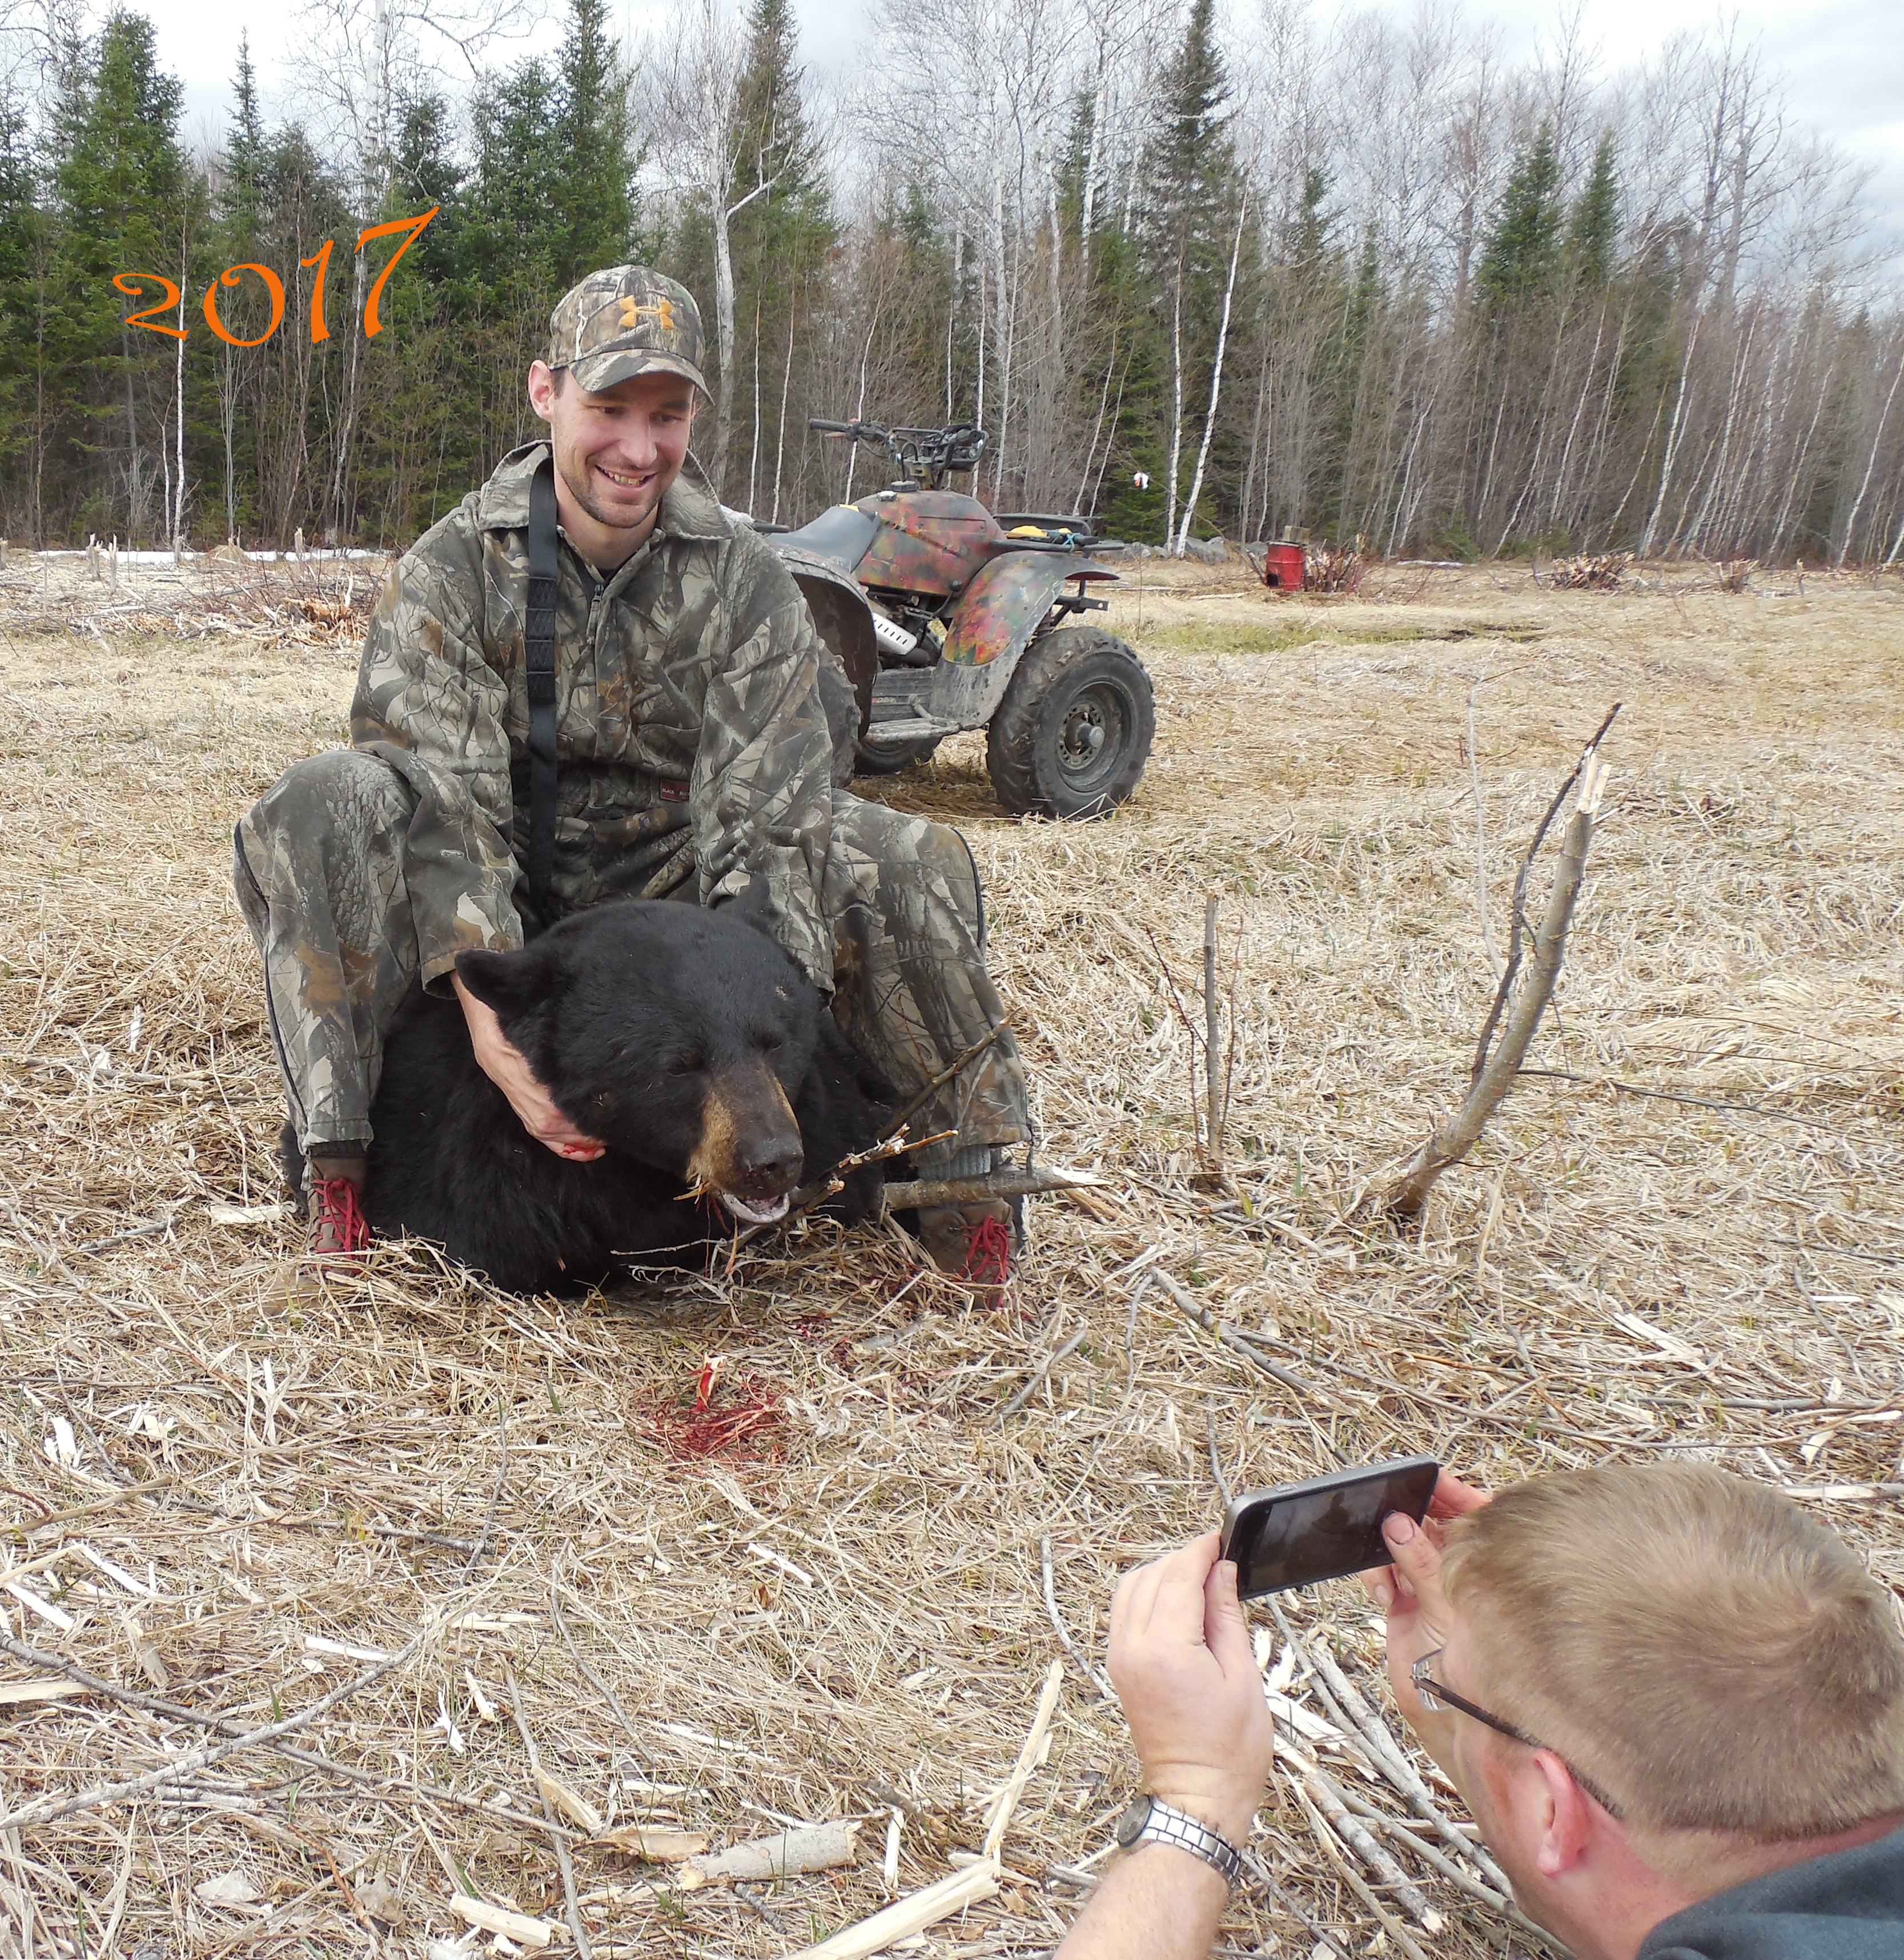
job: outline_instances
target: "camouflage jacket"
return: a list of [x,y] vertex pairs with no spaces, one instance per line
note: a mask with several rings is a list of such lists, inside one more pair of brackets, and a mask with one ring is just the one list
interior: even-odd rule
[[[667,492],[651,539],[603,583],[563,538],[557,606],[558,816],[553,899],[563,913],[617,896],[661,896],[695,877],[702,902],[765,877],[775,934],[823,990],[832,986],[832,934],[820,915],[817,886],[829,844],[836,751],[849,759],[856,709],[845,673],[817,635],[797,586],[769,547],[679,480]],[[529,487],[546,444],[514,450],[486,482],[406,552],[382,590],[366,638],[350,719],[353,745],[381,755],[403,775],[419,798],[404,855],[425,985],[441,992],[459,950],[521,943],[514,843],[529,834],[524,648]]]

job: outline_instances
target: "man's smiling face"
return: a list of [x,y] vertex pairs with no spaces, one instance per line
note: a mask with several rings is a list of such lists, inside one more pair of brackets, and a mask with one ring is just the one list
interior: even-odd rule
[[555,465],[562,486],[578,509],[607,531],[628,534],[631,547],[650,530],[663,495],[679,474],[688,448],[696,402],[693,384],[674,374],[656,373],[635,376],[599,394],[582,389],[572,374],[559,377],[539,361],[531,368],[529,388],[533,407],[550,425]]

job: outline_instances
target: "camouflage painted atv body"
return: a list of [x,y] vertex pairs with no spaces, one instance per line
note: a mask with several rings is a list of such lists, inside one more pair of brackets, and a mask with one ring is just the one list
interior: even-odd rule
[[1087,588],[1116,578],[1091,555],[1105,548],[1072,518],[999,520],[976,499],[942,488],[947,471],[973,467],[985,443],[981,430],[884,430],[868,424],[815,424],[814,427],[883,447],[906,474],[885,489],[830,510],[801,529],[769,533],[807,597],[818,628],[861,690],[863,717],[858,761],[861,773],[889,773],[928,756],[949,733],[986,727],[989,771],[1001,800],[1012,813],[1078,819],[1104,815],[1128,797],[1141,777],[1155,727],[1150,680],[1134,651],[1106,631],[1066,622],[1106,604]]

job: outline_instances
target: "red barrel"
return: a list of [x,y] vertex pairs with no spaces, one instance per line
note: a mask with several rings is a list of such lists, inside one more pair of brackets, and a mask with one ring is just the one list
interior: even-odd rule
[[1300,543],[1269,543],[1264,547],[1264,583],[1269,587],[1299,590],[1305,586],[1306,548]]

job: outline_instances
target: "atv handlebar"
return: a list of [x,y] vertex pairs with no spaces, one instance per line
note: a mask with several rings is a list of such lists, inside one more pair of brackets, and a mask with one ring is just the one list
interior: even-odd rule
[[931,428],[887,428],[868,422],[810,418],[809,428],[829,439],[850,439],[884,451],[910,481],[922,481],[932,488],[942,488],[948,473],[975,470],[989,440],[988,431],[973,423]]

